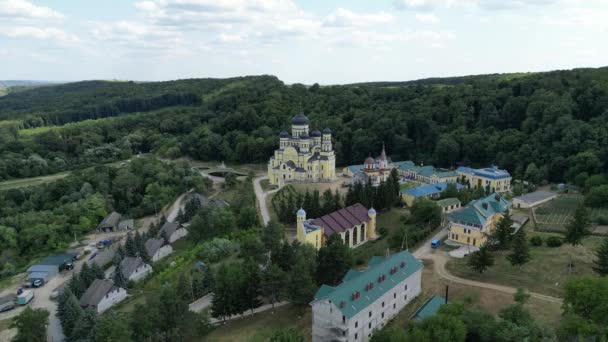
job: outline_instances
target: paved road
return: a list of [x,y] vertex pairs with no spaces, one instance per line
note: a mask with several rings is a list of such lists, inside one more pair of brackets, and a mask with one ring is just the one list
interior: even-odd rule
[[270,194],[277,192],[280,188],[270,191],[264,192],[261,185],[261,180],[266,180],[269,178],[266,176],[261,176],[254,179],[254,189],[260,209],[260,211],[264,225],[267,225],[270,220],[270,215],[266,203],[266,197]]
[[[446,252],[431,249],[430,247],[432,239],[444,239],[447,235],[447,229],[442,229],[412,253],[416,258],[421,259],[429,260],[433,261],[435,273],[441,277],[447,280],[465,285],[485,288],[507,293],[514,294],[517,289],[512,287],[482,282],[461,278],[453,275],[447,271],[446,267],[445,267],[450,258]],[[529,292],[531,297],[542,300],[555,303],[562,304],[563,299],[533,292]]]
[[213,297],[213,293],[210,293],[206,295],[197,300],[196,301],[189,304],[189,310],[195,312],[199,312],[211,306],[212,304]]

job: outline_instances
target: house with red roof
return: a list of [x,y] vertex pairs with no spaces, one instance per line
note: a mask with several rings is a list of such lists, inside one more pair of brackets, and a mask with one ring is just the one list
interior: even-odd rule
[[368,209],[360,203],[357,203],[318,218],[310,219],[306,219],[306,212],[302,209],[298,210],[297,215],[297,239],[302,243],[309,243],[319,249],[332,234],[339,234],[346,245],[352,248],[357,247],[370,240],[376,239],[376,211],[372,208]]

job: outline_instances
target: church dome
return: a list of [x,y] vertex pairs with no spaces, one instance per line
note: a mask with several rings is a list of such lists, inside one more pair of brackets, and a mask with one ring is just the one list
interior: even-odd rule
[[318,130],[314,130],[311,134],[310,136],[313,137],[320,137],[322,135],[320,131]]
[[374,208],[373,207],[368,210],[368,215],[371,216],[376,214],[376,212]]
[[375,162],[374,157],[373,159],[370,155],[369,157],[365,159],[364,164],[368,165],[370,164],[374,164]]
[[304,216],[304,217],[306,216],[306,212],[302,209],[304,208],[300,208],[297,212],[297,216]]
[[282,131],[281,131],[279,135],[281,139],[282,138],[288,138],[290,136],[288,132],[284,130]]
[[330,134],[332,133],[330,129],[329,128],[326,128],[323,130],[323,134]]
[[308,125],[309,123],[309,119],[302,113],[301,113],[292,118],[292,124],[294,125]]

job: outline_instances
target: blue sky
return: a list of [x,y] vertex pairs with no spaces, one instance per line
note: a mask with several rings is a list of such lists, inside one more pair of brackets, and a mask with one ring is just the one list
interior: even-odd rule
[[259,74],[274,74],[287,83],[326,84],[390,80],[394,81],[434,77],[489,73],[520,72],[604,66],[608,65],[608,0],[352,0],[348,1],[312,0],[107,0],[87,1],[65,0],[0,0],[0,79],[26,79],[67,81],[87,79],[156,80],[202,77],[225,77]]

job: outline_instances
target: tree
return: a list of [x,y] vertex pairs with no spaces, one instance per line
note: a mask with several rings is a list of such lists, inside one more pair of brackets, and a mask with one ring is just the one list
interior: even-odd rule
[[115,268],[113,278],[114,284],[119,287],[126,288],[127,288],[127,280],[124,275],[121,262],[117,264],[115,264]]
[[301,331],[297,330],[294,328],[280,328],[282,329],[275,330],[270,337],[268,341],[271,342],[304,342],[305,340],[303,335]]
[[287,273],[275,264],[269,264],[266,268],[262,274],[261,287],[261,291],[266,300],[272,304],[274,309],[274,304],[282,299],[285,293],[285,289],[287,282]]
[[410,210],[413,221],[419,224],[426,225],[433,228],[438,226],[441,222],[441,208],[437,204],[432,201],[428,200],[424,198],[417,198],[412,206]]
[[81,319],[77,321],[70,335],[69,336],[69,340],[74,341],[93,341],[95,336],[95,332],[97,321],[97,315],[94,309],[89,308],[84,310]]
[[44,309],[33,309],[29,306],[13,319],[13,321],[10,328],[16,328],[17,332],[11,341],[16,342],[46,342],[46,333],[49,320],[49,312]]
[[351,249],[343,241],[340,235],[336,234],[332,234],[327,240],[324,246],[320,248],[318,254],[317,279],[317,284],[326,284],[332,286],[339,284],[344,276],[352,266],[352,256]]
[[126,256],[132,257],[136,257],[138,249],[134,239],[131,233],[127,233],[127,238],[125,244]]
[[59,317],[63,328],[64,334],[69,337],[71,337],[75,326],[83,317],[84,313],[81,307],[77,298],[68,290],[64,290],[65,295],[60,297],[58,308],[60,315]]
[[605,238],[599,248],[596,250],[593,268],[595,272],[599,274],[600,276],[604,277],[608,276],[608,238]]
[[494,265],[494,259],[491,253],[488,249],[486,245],[482,245],[479,250],[472,253],[469,258],[468,263],[469,267],[477,272],[482,273],[486,271],[490,267]]
[[261,278],[259,266],[256,261],[252,259],[247,259],[242,266],[242,282],[240,288],[240,301],[244,307],[251,310],[252,315],[254,309],[261,305],[259,298],[261,294]]
[[463,323],[459,318],[447,315],[435,315],[425,319],[420,326],[413,329],[411,336],[413,341],[465,341],[466,333],[466,328]]
[[255,260],[258,264],[263,264],[267,261],[267,256],[264,245],[257,236],[251,236],[242,241],[241,244],[240,253],[242,258]]
[[298,307],[305,307],[312,299],[317,289],[313,275],[311,272],[310,266],[307,260],[298,259],[289,272],[289,277],[288,275],[289,282],[287,288],[289,301]]
[[514,236],[512,243],[512,251],[507,257],[511,264],[514,265],[521,266],[526,263],[530,260],[530,256],[528,243],[524,229],[522,226]]
[[524,175],[524,179],[532,183],[533,184],[538,184],[541,180],[541,176],[542,178],[540,171],[536,165],[535,163],[530,163],[527,167]]
[[580,244],[583,238],[584,238],[590,234],[589,227],[589,219],[587,210],[582,203],[577,207],[577,208],[573,216],[569,222],[566,227],[566,232],[564,240],[574,246]]
[[502,218],[498,222],[496,226],[496,230],[494,234],[495,239],[497,243],[497,247],[501,249],[507,249],[511,243],[513,230],[512,226],[513,222],[511,218],[510,213],[506,212]]
[[450,135],[445,134],[441,136],[437,143],[435,147],[435,159],[445,166],[452,166],[459,157],[460,150],[460,146],[456,140]]
[[278,222],[271,220],[266,226],[263,230],[262,235],[262,240],[267,251],[272,254],[276,254],[279,250],[281,246],[281,242],[284,238],[284,229],[282,225]]
[[530,294],[523,288],[517,288],[517,290],[515,294],[514,293],[514,298],[515,302],[519,303],[522,305],[523,305],[529,300],[530,296]]
[[132,332],[127,319],[124,318],[115,313],[111,312],[102,315],[96,327],[95,333],[94,342],[132,342]]

